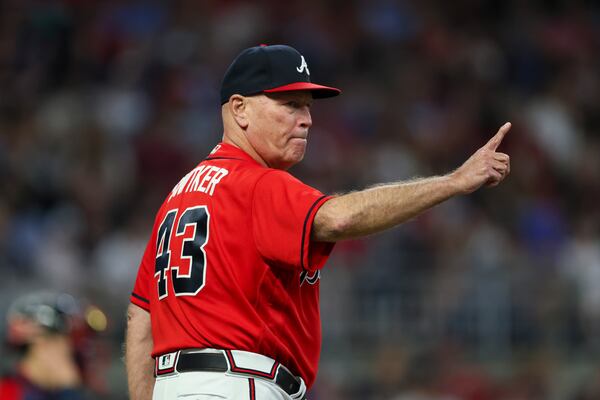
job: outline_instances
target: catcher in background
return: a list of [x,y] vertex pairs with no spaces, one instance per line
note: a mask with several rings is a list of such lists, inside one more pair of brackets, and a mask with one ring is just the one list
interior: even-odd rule
[[106,326],[106,319],[102,311],[95,307],[84,310],[76,299],[66,293],[42,292],[26,294],[11,304],[7,313],[7,321],[6,344],[17,353],[17,361],[12,373],[0,378],[0,400],[76,400],[83,399],[87,384],[84,371],[85,361],[83,352],[89,349],[87,338],[91,332],[102,331]]

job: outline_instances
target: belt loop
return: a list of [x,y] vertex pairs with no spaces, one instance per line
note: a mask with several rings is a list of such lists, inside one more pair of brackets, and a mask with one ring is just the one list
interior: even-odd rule
[[306,394],[307,388],[304,381],[302,377],[298,376],[296,377],[300,382],[300,386],[299,391],[295,393],[290,395],[293,400],[305,400],[306,398]]
[[230,353],[226,350],[220,350],[220,352],[224,357],[226,361],[227,367],[227,372],[231,372],[232,371],[232,367],[230,357]]

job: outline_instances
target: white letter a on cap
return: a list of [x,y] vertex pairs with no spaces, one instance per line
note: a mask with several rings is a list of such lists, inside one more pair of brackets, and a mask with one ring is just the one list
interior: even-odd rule
[[306,62],[303,56],[301,56],[301,66],[296,68],[299,73],[301,73],[305,70],[308,75],[310,75],[310,73]]

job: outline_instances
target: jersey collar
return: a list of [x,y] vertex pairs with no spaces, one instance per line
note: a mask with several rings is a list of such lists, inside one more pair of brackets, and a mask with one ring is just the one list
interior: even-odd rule
[[245,161],[249,161],[259,165],[261,165],[248,154],[237,146],[227,143],[221,142],[215,146],[206,159],[207,160],[227,159],[234,160]]

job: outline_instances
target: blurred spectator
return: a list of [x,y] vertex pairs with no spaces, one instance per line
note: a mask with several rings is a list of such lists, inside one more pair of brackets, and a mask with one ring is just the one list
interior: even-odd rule
[[600,397],[600,369],[597,369],[590,375],[588,381],[584,383],[583,387],[579,390],[574,399],[575,400],[592,400]]
[[596,221],[588,219],[577,222],[570,242],[565,248],[561,258],[561,271],[564,275],[575,287],[579,306],[579,314],[582,319],[584,334],[588,341],[588,350],[592,350],[597,355],[600,350],[600,292],[596,284],[600,281],[600,232]]

